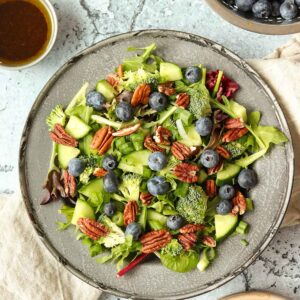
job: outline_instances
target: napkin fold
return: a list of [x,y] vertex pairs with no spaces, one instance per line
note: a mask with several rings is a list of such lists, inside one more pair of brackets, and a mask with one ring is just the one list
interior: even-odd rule
[[[6,197],[0,195],[0,291],[1,299],[20,300],[50,299],[63,300],[79,300],[83,299],[96,300],[100,296],[100,291],[90,286],[74,276],[52,257],[39,239],[32,226],[26,213],[24,204],[19,193],[14,196]],[[264,59],[247,60],[250,64],[264,79],[273,91],[287,119],[291,132],[295,154],[300,153],[300,39],[300,35],[296,35],[292,40],[285,45],[277,49]],[[283,225],[286,226],[300,223],[300,160],[296,155],[294,183],[291,200]]]

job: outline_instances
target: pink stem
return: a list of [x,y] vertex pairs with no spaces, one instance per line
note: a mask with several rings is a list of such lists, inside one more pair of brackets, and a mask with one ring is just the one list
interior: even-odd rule
[[132,261],[125,267],[117,273],[117,277],[120,277],[124,275],[129,271],[132,269],[138,264],[145,258],[150,254],[143,253],[137,257]]

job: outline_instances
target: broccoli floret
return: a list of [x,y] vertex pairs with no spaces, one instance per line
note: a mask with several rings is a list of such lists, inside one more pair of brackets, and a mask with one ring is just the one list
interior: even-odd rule
[[179,243],[177,239],[172,239],[170,243],[165,246],[165,247],[161,249],[161,254],[167,254],[172,256],[173,257],[180,255],[183,251],[183,246]]
[[177,80],[176,85],[176,91],[179,92],[185,92],[189,94],[190,96],[190,103],[188,107],[188,110],[193,114],[195,118],[199,119],[201,117],[207,116],[211,114],[210,98],[210,94],[208,90],[205,86],[205,85],[200,82],[187,86],[182,82]]
[[138,85],[143,83],[150,84],[154,85],[154,86],[158,84],[160,76],[158,70],[153,73],[146,71],[143,69],[139,69],[136,71],[125,71],[124,76],[122,79],[122,84],[121,84],[126,90],[133,91],[137,88]]
[[89,182],[90,178],[90,177],[92,174],[94,170],[94,168],[92,167],[86,167],[85,169],[80,175],[79,179],[82,184],[87,184]]
[[199,224],[203,223],[207,206],[207,202],[208,198],[201,186],[190,186],[189,188],[186,196],[179,199],[176,206],[176,209],[181,216],[191,223]]
[[229,144],[224,145],[224,148],[230,152],[232,158],[233,158],[237,157],[241,155],[246,151],[246,147],[238,142],[232,141],[234,142],[227,143]]
[[65,125],[66,120],[66,116],[61,105],[57,105],[51,112],[47,118],[46,121],[47,125],[49,126],[49,130],[53,130],[55,125],[55,124],[59,124],[63,126]]
[[139,198],[140,186],[142,179],[143,178],[139,175],[134,173],[128,173],[124,175],[123,174],[121,183],[119,186],[119,190],[122,194],[125,199],[130,200],[138,200]]
[[100,242],[103,243],[106,248],[111,248],[117,245],[122,244],[125,242],[125,235],[121,228],[111,221],[111,219],[106,216],[102,216],[101,218],[101,222],[106,226],[109,228],[109,232],[106,236],[101,238]]

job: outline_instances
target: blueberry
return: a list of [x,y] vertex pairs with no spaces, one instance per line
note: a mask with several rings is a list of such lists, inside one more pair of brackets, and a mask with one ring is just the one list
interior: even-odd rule
[[125,90],[122,93],[117,96],[117,100],[120,102],[122,101],[130,103],[131,101],[131,99],[133,95],[133,93],[129,91]]
[[110,193],[114,193],[118,191],[119,180],[117,176],[111,171],[110,171],[104,176],[103,181],[104,189],[105,191]]
[[295,0],[295,4],[299,7],[300,7],[300,0]]
[[200,162],[204,167],[208,168],[212,168],[216,166],[219,162],[219,155],[216,151],[209,149],[207,150],[206,150],[202,153],[200,158]]
[[195,66],[190,66],[192,67],[188,67],[185,72],[185,76],[186,80],[190,82],[191,83],[195,83],[201,80],[202,76],[202,72],[200,68]]
[[272,12],[272,7],[270,3],[266,0],[258,0],[252,7],[252,11],[255,17],[260,18],[267,18],[271,16]]
[[167,164],[168,160],[166,155],[164,153],[160,152],[155,152],[151,154],[148,159],[148,164],[151,170],[156,171],[162,170]]
[[170,189],[170,185],[169,182],[166,181],[164,177],[160,176],[156,176],[148,180],[147,184],[148,192],[154,196],[166,194]]
[[113,155],[109,155],[105,157],[102,162],[102,166],[105,170],[110,171],[108,170],[112,170],[116,168],[118,163],[117,159]]
[[196,125],[196,130],[200,136],[206,136],[210,134],[212,130],[213,124],[210,118],[206,117],[201,117],[201,118],[197,120]]
[[222,199],[229,200],[235,195],[235,190],[233,186],[228,184],[224,184],[226,185],[221,186],[219,190],[219,195]]
[[235,3],[238,9],[239,10],[245,12],[251,11],[252,7],[256,0],[235,0]]
[[96,91],[91,91],[87,94],[86,99],[86,103],[87,105],[92,107],[97,111],[101,111],[104,109],[105,101],[105,97],[100,93]]
[[273,1],[271,2],[272,8],[272,16],[275,17],[279,17],[280,15],[280,5],[281,5],[279,1]]
[[82,160],[78,158],[74,158],[70,160],[68,164],[68,170],[71,176],[78,177],[84,170],[86,166],[86,163]]
[[149,100],[149,104],[151,108],[157,111],[161,111],[165,109],[167,107],[168,103],[168,99],[166,95],[162,93],[158,92],[154,92],[150,94]]
[[284,18],[286,20],[290,20],[295,18],[297,16],[298,12],[298,8],[295,4],[293,0],[286,0],[280,7],[280,13],[283,19]]
[[132,120],[134,116],[134,112],[133,108],[130,103],[122,101],[117,105],[117,106],[115,110],[116,115],[118,119],[119,119],[126,122]]
[[252,188],[256,185],[258,180],[257,181],[257,176],[254,170],[249,169],[245,169],[241,171],[238,176],[238,184],[243,188],[248,189]]
[[169,216],[167,220],[167,227],[172,230],[177,230],[182,227],[183,221],[182,217],[178,215],[171,215],[173,216]]
[[116,213],[116,207],[115,202],[114,204],[111,200],[110,202],[104,205],[104,212],[107,216],[111,217],[112,216]]
[[134,240],[136,240],[137,241],[142,232],[142,229],[140,224],[135,222],[131,222],[133,223],[128,224],[125,231],[125,235],[132,235]]
[[231,202],[225,199],[222,200],[217,204],[216,209],[217,214],[224,215],[228,214],[232,209],[232,205]]

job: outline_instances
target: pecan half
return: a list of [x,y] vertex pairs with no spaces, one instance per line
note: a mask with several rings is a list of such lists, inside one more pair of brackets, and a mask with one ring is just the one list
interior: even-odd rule
[[240,128],[244,128],[245,126],[244,122],[239,118],[228,118],[225,122],[224,127],[227,129],[233,129]]
[[115,136],[120,137],[129,135],[135,132],[141,127],[141,123],[138,123],[134,125],[126,128],[124,128],[116,132],[112,133],[112,136]]
[[152,139],[151,135],[147,135],[144,140],[144,147],[146,148],[152,152],[165,152],[165,149],[157,145],[153,139]]
[[108,74],[106,78],[106,81],[114,88],[116,88],[118,86],[119,82],[119,78],[117,74]]
[[107,227],[104,225],[94,220],[87,218],[79,218],[79,219],[77,222],[78,225],[80,230],[89,237],[94,240],[98,240],[100,237],[105,236],[107,235],[109,231]]
[[67,146],[75,147],[79,144],[78,143],[75,138],[72,137],[72,136],[67,133],[62,125],[57,123],[56,125],[55,123],[54,129],[53,131],[49,133],[51,139],[58,144],[66,145]]
[[192,152],[190,148],[184,144],[180,142],[177,141],[172,144],[171,149],[172,154],[179,160],[184,160],[189,158],[192,154]]
[[246,134],[247,134],[248,130],[247,128],[238,128],[236,129],[231,129],[225,132],[222,137],[222,141],[225,142],[229,142],[234,141],[240,138]]
[[233,206],[233,208],[232,213],[235,214],[240,213],[238,214],[243,215],[246,211],[247,206],[246,204],[246,200],[243,194],[239,191],[238,190],[232,200]]
[[216,247],[216,241],[213,237],[209,236],[203,236],[202,239],[202,243],[209,247],[213,247],[212,248]]
[[186,93],[181,93],[177,95],[175,105],[183,109],[186,109],[190,102],[190,96]]
[[130,202],[129,200],[125,206],[124,213],[124,222],[125,226],[126,226],[131,223],[135,221],[137,213],[138,213],[138,205],[136,201],[132,200]]
[[173,173],[180,181],[188,183],[196,183],[198,180],[198,176],[197,172],[199,171],[199,167],[198,166],[187,163],[179,163],[181,164],[177,164],[174,168]]
[[216,173],[222,169],[224,165],[224,163],[223,159],[220,159],[218,164],[216,166],[212,168],[208,168],[207,173],[208,175],[212,175]]
[[107,152],[111,145],[113,140],[113,136],[112,135],[113,131],[111,127],[107,126],[105,126],[98,130],[94,136],[91,143],[91,147],[92,149],[96,149],[98,150],[98,154],[101,155],[105,154]]
[[149,194],[151,193],[145,192],[141,192],[140,195],[140,199],[143,205],[147,206],[151,205],[152,199],[153,199],[153,195]]
[[122,64],[119,64],[117,70],[117,74],[121,79],[124,75],[123,68]]
[[144,104],[142,105],[148,104],[149,98],[150,92],[151,94],[151,89],[150,85],[144,84],[145,83],[141,84],[135,89],[131,101],[131,105],[135,107],[136,106],[140,104]]
[[94,172],[93,173],[94,176],[99,177],[103,177],[109,172],[107,171],[103,168],[95,168]]
[[197,241],[197,235],[195,233],[191,232],[192,233],[187,233],[181,234],[178,236],[178,240],[185,250],[189,250],[190,249],[194,246]]
[[158,91],[165,94],[165,95],[170,96],[175,94],[176,93],[176,89],[173,86],[173,82],[168,82],[160,84],[158,86]]
[[64,170],[63,173],[63,180],[64,186],[65,196],[68,197],[74,198],[76,194],[76,181],[74,176],[70,175],[68,171],[66,170]]
[[216,149],[217,153],[221,156],[226,159],[229,159],[231,156],[230,152],[228,150],[221,146],[217,146]]
[[155,132],[155,136],[153,138],[154,140],[157,144],[170,145],[171,141],[170,140],[172,136],[172,132],[166,128],[162,127],[163,126],[158,126]]
[[149,232],[145,234],[140,238],[140,242],[142,243],[142,253],[152,253],[159,250],[164,247],[172,240],[172,235],[166,230],[162,229],[160,230],[156,230]]
[[194,233],[205,229],[205,226],[201,224],[187,224],[185,225],[179,229],[179,232],[184,234],[185,233]]
[[211,179],[208,179],[206,182],[205,186],[206,188],[206,193],[209,198],[214,198],[217,194],[217,189],[215,180]]

